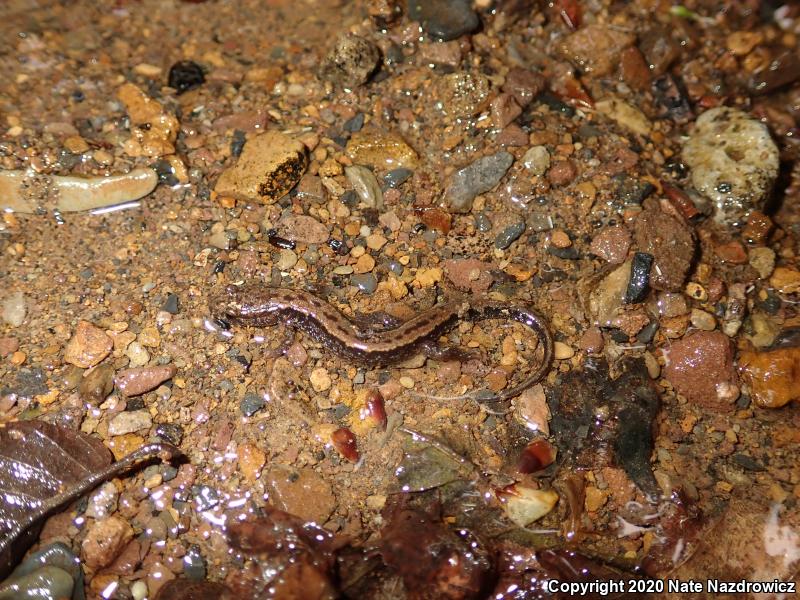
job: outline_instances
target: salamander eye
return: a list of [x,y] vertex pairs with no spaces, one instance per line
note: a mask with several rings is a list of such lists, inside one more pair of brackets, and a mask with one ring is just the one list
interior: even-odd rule
[[225,290],[225,294],[229,296],[234,296],[236,293],[238,288],[234,285],[231,284],[226,286]]

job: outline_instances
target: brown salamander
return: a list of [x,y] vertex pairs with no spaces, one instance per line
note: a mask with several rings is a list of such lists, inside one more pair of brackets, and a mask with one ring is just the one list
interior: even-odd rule
[[439,337],[463,320],[475,322],[486,319],[510,319],[521,323],[533,330],[543,348],[543,356],[540,365],[525,379],[513,388],[494,394],[480,396],[481,401],[502,401],[516,396],[542,379],[549,370],[553,355],[553,343],[551,334],[542,317],[527,307],[506,304],[485,299],[452,301],[435,306],[396,326],[376,331],[369,331],[344,315],[332,305],[310,293],[298,290],[251,285],[236,286],[230,284],[221,295],[212,298],[210,305],[212,315],[221,321],[262,327],[282,324],[299,329],[339,356],[371,366],[388,365],[400,362],[436,343]]

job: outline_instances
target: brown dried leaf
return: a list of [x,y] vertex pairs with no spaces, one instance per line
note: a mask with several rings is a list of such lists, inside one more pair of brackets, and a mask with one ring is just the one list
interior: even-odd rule
[[180,450],[168,444],[152,444],[144,446],[116,463],[111,464],[111,454],[101,441],[84,434],[41,421],[22,421],[6,424],[0,428],[0,579],[5,577],[36,538],[45,518],[86,493],[104,481],[119,474],[140,461],[162,453],[169,459],[180,455]]

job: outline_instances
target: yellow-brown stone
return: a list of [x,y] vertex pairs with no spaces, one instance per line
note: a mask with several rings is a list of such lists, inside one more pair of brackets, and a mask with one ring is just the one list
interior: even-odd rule
[[247,142],[237,163],[223,172],[216,183],[215,191],[222,196],[228,196],[241,200],[254,200],[268,204],[276,201],[290,191],[298,182],[304,173],[308,162],[305,146],[301,142],[277,131],[268,131],[251,139]]
[[402,167],[412,169],[418,165],[418,155],[400,136],[394,133],[382,133],[361,131],[353,134],[347,144],[346,150],[349,158],[356,164],[371,166],[376,168],[389,170]]
[[763,408],[778,408],[787,404],[792,400],[796,401],[800,400],[800,347],[790,347],[761,352],[741,352],[739,359],[739,368],[742,380],[749,385],[754,403]]

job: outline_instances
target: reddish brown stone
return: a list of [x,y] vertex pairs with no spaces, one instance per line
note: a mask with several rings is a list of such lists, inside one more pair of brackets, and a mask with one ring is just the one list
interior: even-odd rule
[[590,251],[594,254],[611,264],[621,264],[626,259],[631,242],[631,236],[629,231],[625,227],[619,226],[605,227],[594,237],[590,246]]
[[450,231],[452,223],[452,215],[441,209],[433,207],[415,208],[415,212],[422,222],[428,227],[441,232],[446,235]]
[[620,30],[607,25],[593,24],[584,27],[564,38],[558,48],[561,53],[578,67],[595,76],[602,76],[611,73],[620,60],[620,55],[623,50],[635,42],[636,37],[631,33]]
[[664,370],[664,375],[677,391],[690,401],[713,410],[732,410],[735,397],[730,391],[736,382],[733,364],[733,353],[729,338],[721,332],[697,331],[678,341],[672,343],[670,347],[664,349],[667,364]]
[[17,351],[19,347],[19,342],[16,338],[10,337],[0,337],[0,357],[4,357]]
[[493,282],[493,277],[490,272],[492,265],[488,263],[475,259],[452,259],[444,262],[443,266],[446,276],[457,288],[474,293],[479,293],[487,291]]
[[492,120],[495,127],[504,128],[517,118],[522,113],[522,109],[517,103],[513,96],[508,93],[503,93],[496,97],[491,103],[491,108]]
[[522,107],[527,106],[545,87],[546,83],[544,77],[537,73],[521,68],[515,68],[510,70],[506,77],[506,80],[502,88],[503,91],[512,94],[517,103]]
[[641,53],[637,47],[631,46],[622,51],[620,58],[620,74],[624,82],[629,86],[635,90],[640,91],[646,90],[650,85],[651,77],[648,66]]
[[550,168],[547,174],[547,177],[550,183],[554,186],[561,186],[566,185],[572,182],[578,174],[577,169],[573,162],[570,160],[555,162]]
[[745,264],[748,260],[747,254],[742,244],[737,241],[734,241],[714,247],[715,253],[720,260],[727,263],[736,264]]
[[113,347],[113,341],[103,330],[86,321],[80,321],[65,350],[64,357],[65,362],[72,364],[81,368],[88,368],[101,362],[111,351]]
[[747,243],[754,244],[762,244],[766,239],[773,226],[771,219],[759,211],[752,211],[749,216],[746,224],[742,232],[742,237]]
[[601,352],[604,345],[604,341],[601,329],[598,327],[591,327],[583,334],[579,341],[579,348],[587,353],[594,354]]
[[92,568],[100,568],[111,564],[118,556],[133,536],[133,531],[130,525],[118,517],[112,517],[97,522],[90,527],[82,544],[82,552],[86,565]]
[[678,291],[682,289],[694,255],[695,241],[691,229],[676,218],[658,209],[645,209],[638,217],[635,227],[635,239],[638,250],[653,255],[654,259],[651,271],[650,284],[655,289],[670,291]]
[[120,371],[115,378],[115,382],[118,389],[124,396],[129,397],[140,395],[155,388],[162,383],[175,375],[177,368],[173,365],[162,365],[164,366],[133,368]]
[[529,145],[529,136],[520,126],[515,123],[511,123],[497,136],[496,143],[501,146],[520,147]]

